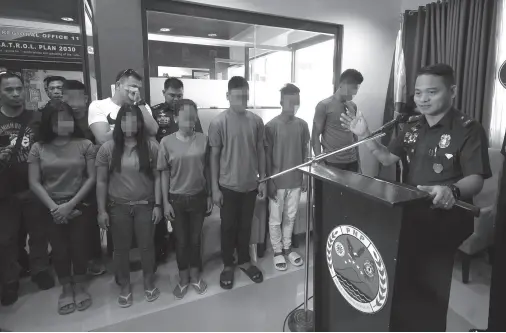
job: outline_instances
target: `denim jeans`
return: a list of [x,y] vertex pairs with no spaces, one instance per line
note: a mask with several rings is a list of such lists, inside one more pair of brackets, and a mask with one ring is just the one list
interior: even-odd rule
[[334,163],[325,161],[326,165],[337,168],[343,170],[355,172],[359,172],[360,166],[358,161],[353,162],[349,163]]
[[238,266],[250,262],[249,248],[251,233],[251,228],[257,194],[256,190],[244,193],[231,190],[225,188],[221,188],[223,199],[223,205],[220,211],[221,223],[221,238],[222,258],[225,266],[234,266],[234,250],[237,249],[238,259]]
[[201,264],[201,240],[202,228],[207,208],[207,196],[206,191],[195,195],[186,195],[170,194],[170,201],[175,213],[175,219],[173,227],[176,238],[176,255],[178,268],[180,271],[192,268],[200,268]]
[[301,188],[296,188],[294,189],[278,189],[276,193],[276,200],[269,199],[269,209],[270,213],[269,220],[269,231],[271,242],[273,247],[274,253],[281,253],[283,249],[287,250],[291,247],[292,235],[301,195]]
[[114,263],[116,270],[118,281],[121,286],[126,286],[130,284],[130,263],[129,252],[131,248],[134,233],[136,238],[141,257],[141,262],[144,278],[153,274],[155,268],[154,245],[154,234],[155,226],[152,220],[153,203],[144,202],[130,203],[118,203],[111,201],[109,204],[109,211],[110,223],[114,247]]

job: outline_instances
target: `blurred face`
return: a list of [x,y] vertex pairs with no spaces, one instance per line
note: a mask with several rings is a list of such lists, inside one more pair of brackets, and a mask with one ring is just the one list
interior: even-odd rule
[[228,92],[227,94],[227,98],[229,101],[231,109],[232,108],[238,110],[245,110],[247,106],[247,103],[249,99],[249,92],[248,88],[236,88],[238,89],[233,89]]
[[187,105],[183,105],[179,111],[177,118],[179,129],[186,133],[192,132],[194,129],[196,123],[197,117],[197,111],[193,106]]
[[282,95],[281,101],[282,111],[283,113],[288,114],[294,116],[297,112],[299,108],[300,104],[300,95],[298,94],[284,94],[286,95]]
[[445,112],[451,105],[456,93],[456,86],[447,87],[442,77],[434,75],[421,75],[416,79],[414,100],[417,106],[418,111],[425,115],[430,115],[434,116]]
[[64,83],[61,81],[53,81],[48,84],[47,89],[47,94],[51,101],[55,99],[58,100],[62,100],[63,96],[63,89]]
[[358,92],[360,85],[358,84],[344,82],[340,84],[340,87],[341,95],[345,101],[351,101],[355,96]]
[[71,106],[74,112],[78,113],[82,113],[86,112],[88,98],[86,95],[84,90],[70,90],[66,89],[64,93],[63,98],[64,101]]
[[74,119],[68,112],[62,111],[54,115],[52,119],[53,123],[53,132],[57,134],[58,136],[63,137],[70,136],[74,131]]
[[138,80],[131,76],[130,77],[122,78],[117,84],[117,92],[121,95],[121,103],[132,104],[140,98],[140,90],[142,87],[142,81]]
[[10,78],[2,79],[0,86],[0,100],[2,104],[7,106],[14,107],[18,107],[23,106],[24,102],[24,87],[20,79],[16,77],[12,77]]
[[165,102],[169,104],[170,108],[174,110],[176,107],[178,102],[183,98],[184,92],[183,88],[179,89],[175,89],[171,87],[169,87],[169,88],[163,91],[164,96],[165,98]]
[[130,113],[128,113],[122,118],[121,123],[121,128],[126,138],[127,137],[135,137],[138,131],[138,123],[137,116]]

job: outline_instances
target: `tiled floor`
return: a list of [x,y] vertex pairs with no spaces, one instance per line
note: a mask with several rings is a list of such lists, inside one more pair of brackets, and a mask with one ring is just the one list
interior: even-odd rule
[[[159,268],[158,286],[162,292],[160,299],[153,303],[148,303],[143,299],[141,275],[137,273],[131,274],[134,285],[134,304],[131,308],[121,309],[115,304],[118,288],[110,275],[95,279],[90,286],[90,291],[94,298],[94,305],[85,312],[62,316],[56,315],[56,303],[59,292],[58,288],[38,293],[30,282],[26,281],[23,286],[24,294],[16,305],[10,308],[0,308],[0,322],[2,328],[14,331],[211,331],[281,331],[284,318],[288,312],[303,301],[303,270],[292,268],[285,272],[276,271],[272,265],[272,253],[267,253],[265,258],[259,260],[258,264],[264,273],[265,281],[258,285],[254,284],[241,272],[237,271],[235,287],[230,291],[223,291],[217,283],[221,267],[219,259],[206,264],[204,276],[210,285],[206,295],[198,296],[191,290],[182,301],[175,301],[171,293],[174,284],[176,269],[173,257],[166,265]],[[467,285],[462,284],[458,260],[454,273],[448,317],[448,331],[465,331],[473,327],[486,327],[488,312],[488,287],[490,276],[490,266],[483,260],[473,262],[471,283]],[[312,287],[312,275],[310,281]]]

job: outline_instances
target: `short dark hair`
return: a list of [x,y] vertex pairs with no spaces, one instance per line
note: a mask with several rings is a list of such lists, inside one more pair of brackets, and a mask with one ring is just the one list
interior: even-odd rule
[[352,69],[347,69],[341,74],[340,78],[339,83],[343,83],[343,82],[347,83],[356,84],[361,84],[364,80],[363,76],[358,70]]
[[428,66],[422,68],[418,71],[417,76],[418,77],[422,75],[432,75],[442,77],[444,82],[447,87],[450,87],[456,84],[454,72],[453,68],[449,65],[442,63],[432,65]]
[[57,100],[51,100],[45,107],[42,112],[40,127],[39,136],[40,141],[44,143],[49,143],[58,136],[53,130],[53,117],[60,112],[67,112],[74,120],[74,130],[71,137],[80,138],[85,138],[84,134],[78,125],[73,113],[71,106],[64,102]]
[[0,72],[0,85],[4,79],[7,80],[5,79],[14,78],[18,78],[24,85],[24,81],[20,75],[14,72],[10,71],[6,71],[4,72]]
[[169,77],[171,78],[167,78],[164,83],[164,89],[167,90],[168,88],[179,89],[183,89],[184,87],[184,86],[183,82],[179,79],[174,77]]
[[231,78],[228,83],[228,91],[230,91],[234,89],[242,88],[246,88],[249,89],[249,84],[245,78],[240,76],[235,76]]
[[60,76],[49,76],[44,79],[44,83],[47,87],[52,82],[59,81],[63,82],[65,85],[66,79],[64,77]]
[[116,82],[120,81],[122,78],[126,78],[133,77],[138,80],[141,81],[143,80],[143,77],[133,69],[127,69],[119,72],[116,77]]
[[193,100],[187,99],[181,99],[177,104],[175,115],[178,116],[179,114],[180,109],[182,109],[184,105],[193,107],[197,112],[198,110],[198,108],[196,104]]
[[300,94],[300,89],[295,85],[290,83],[286,84],[285,84],[280,91],[281,95],[281,96],[288,95]]
[[66,81],[64,86],[66,90],[81,90],[85,91],[86,90],[85,86],[81,81],[75,80],[68,80]]

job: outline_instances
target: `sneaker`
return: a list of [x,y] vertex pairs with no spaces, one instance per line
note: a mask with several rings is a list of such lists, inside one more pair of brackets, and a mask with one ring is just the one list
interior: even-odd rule
[[87,274],[93,276],[98,276],[104,274],[106,271],[106,269],[104,265],[98,261],[92,260],[94,261],[90,261],[87,268]]
[[4,306],[9,306],[13,304],[18,300],[18,296],[19,282],[15,282],[3,285],[1,299],[1,304]]
[[32,277],[32,281],[37,284],[38,288],[41,290],[47,290],[53,288],[55,285],[54,279],[50,273],[46,270],[47,271],[42,271],[38,273]]

